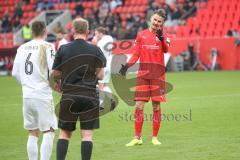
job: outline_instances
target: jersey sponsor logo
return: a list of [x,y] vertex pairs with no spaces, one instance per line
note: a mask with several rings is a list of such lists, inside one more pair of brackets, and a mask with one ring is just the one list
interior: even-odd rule
[[161,48],[157,45],[142,45],[142,48],[151,49],[156,49],[156,50]]
[[142,39],[146,39],[146,37],[144,36],[142,36]]

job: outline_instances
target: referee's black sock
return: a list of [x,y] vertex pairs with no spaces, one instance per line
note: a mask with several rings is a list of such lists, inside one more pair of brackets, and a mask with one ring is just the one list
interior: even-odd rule
[[91,158],[92,151],[93,145],[92,141],[82,141],[81,146],[81,150],[82,160],[90,160]]
[[55,160],[65,160],[66,155],[67,153],[69,141],[65,139],[58,139],[57,144],[56,153],[57,159]]

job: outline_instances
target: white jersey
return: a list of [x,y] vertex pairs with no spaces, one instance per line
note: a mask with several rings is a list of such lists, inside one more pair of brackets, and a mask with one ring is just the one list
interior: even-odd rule
[[18,81],[22,86],[23,98],[49,99],[52,99],[52,89],[50,88],[48,78],[49,80],[49,75],[52,71],[52,67],[54,59],[55,53],[54,45],[51,44],[43,40],[32,40],[22,45],[18,48],[13,67],[12,74]]
[[101,50],[104,54],[105,57],[108,61],[108,59],[112,54],[113,42],[113,38],[109,35],[104,35],[97,43],[97,45]]
[[113,38],[109,35],[105,35],[97,42],[97,46],[100,48],[104,55],[107,61],[106,63],[106,67],[104,69],[104,79],[99,81],[101,83],[109,83],[111,75],[111,68],[112,54],[113,42]]
[[69,43],[65,38],[64,38],[60,40],[57,48],[58,50],[61,46]]

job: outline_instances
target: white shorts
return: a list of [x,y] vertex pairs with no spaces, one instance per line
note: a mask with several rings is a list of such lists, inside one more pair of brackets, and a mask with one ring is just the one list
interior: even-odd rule
[[38,129],[43,132],[46,131],[50,130],[50,128],[53,128],[55,131],[57,128],[57,120],[54,109],[53,100],[49,100],[25,98],[23,100],[23,112],[24,124],[24,128],[27,130],[31,130]]

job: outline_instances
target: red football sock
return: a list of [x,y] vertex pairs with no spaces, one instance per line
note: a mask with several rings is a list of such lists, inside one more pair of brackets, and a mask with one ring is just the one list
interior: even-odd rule
[[140,138],[141,136],[143,121],[143,110],[140,110],[136,109],[134,115],[134,121],[135,133],[135,137]]
[[153,111],[152,124],[152,128],[153,130],[152,135],[153,137],[157,137],[159,131],[161,120],[161,110],[162,109]]

